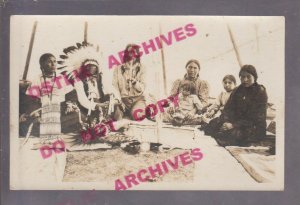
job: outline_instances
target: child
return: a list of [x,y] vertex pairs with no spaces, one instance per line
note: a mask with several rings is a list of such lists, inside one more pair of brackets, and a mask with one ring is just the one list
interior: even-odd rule
[[209,107],[206,114],[204,116],[207,118],[211,119],[216,117],[220,115],[222,112],[224,108],[224,107],[228,100],[232,92],[236,86],[236,80],[234,76],[232,75],[226,75],[223,79],[223,86],[225,90],[224,92],[223,90],[216,100],[214,104]]
[[169,119],[169,123],[170,121],[173,125],[178,126],[189,124],[200,124],[201,120],[200,115],[196,114],[200,112],[202,112],[201,111],[203,107],[199,99],[195,94],[196,89],[194,83],[190,81],[184,81],[181,85],[179,89],[180,92],[178,96],[178,106],[176,107],[171,107],[168,109]]

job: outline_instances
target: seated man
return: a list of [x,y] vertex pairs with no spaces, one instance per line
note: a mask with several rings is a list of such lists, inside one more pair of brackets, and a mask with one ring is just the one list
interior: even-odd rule
[[[64,115],[67,117],[72,113],[77,112],[79,115],[79,122],[80,126],[74,126],[75,121],[70,120],[66,130],[66,132],[73,132],[84,131],[92,129],[101,123],[112,121],[119,120],[117,116],[120,116],[119,112],[121,112],[120,101],[115,98],[113,93],[106,94],[104,91],[102,80],[102,72],[100,71],[98,62],[91,52],[94,48],[89,43],[82,47],[79,43],[78,48],[70,47],[74,50],[67,49],[65,61],[60,64],[64,65],[62,71],[63,75],[67,76],[68,80],[73,86],[75,88],[73,92],[66,95],[66,103]],[[123,121],[118,121],[111,126],[108,125],[107,129],[111,131],[115,131],[124,126]]]

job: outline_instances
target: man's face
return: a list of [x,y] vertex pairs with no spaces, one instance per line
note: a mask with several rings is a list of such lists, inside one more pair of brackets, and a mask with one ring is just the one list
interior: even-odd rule
[[54,73],[56,70],[56,58],[52,56],[50,57],[44,62],[42,67],[46,73]]
[[87,67],[88,72],[93,76],[93,75],[97,75],[98,73],[98,67],[95,65],[89,64]]
[[199,68],[197,64],[193,62],[189,64],[188,65],[186,68],[188,76],[188,77],[193,78],[195,78],[199,72]]
[[245,87],[249,87],[255,83],[255,81],[254,76],[247,72],[243,71],[244,72],[241,72],[240,76],[241,84]]

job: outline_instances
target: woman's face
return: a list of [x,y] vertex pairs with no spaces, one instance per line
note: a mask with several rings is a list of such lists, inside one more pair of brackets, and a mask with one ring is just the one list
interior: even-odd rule
[[56,70],[56,58],[52,56],[51,56],[46,60],[45,60],[42,67],[45,72],[48,73],[54,73]]
[[200,69],[199,68],[197,64],[193,62],[189,64],[188,64],[186,68],[188,77],[193,78],[195,78],[198,74]]
[[255,83],[255,79],[254,76],[247,72],[243,71],[242,71],[240,75],[240,78],[242,86],[247,87],[249,87]]
[[223,82],[224,89],[228,92],[232,91],[233,90],[235,86],[234,82],[228,79],[225,79]]

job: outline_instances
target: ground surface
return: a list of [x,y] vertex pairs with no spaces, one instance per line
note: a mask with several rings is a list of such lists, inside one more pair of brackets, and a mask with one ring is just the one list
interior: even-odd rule
[[[170,151],[156,153],[151,151],[145,153],[131,154],[128,153],[119,148],[104,151],[96,150],[68,152],[67,157],[67,162],[63,181],[68,182],[78,182],[82,181],[89,182],[102,181],[113,182],[117,179],[125,176],[131,173],[136,173],[140,170],[174,157],[184,152],[184,150],[180,149],[168,150]],[[193,180],[195,164],[191,164],[180,168],[175,171],[171,172],[156,179],[157,181],[172,182],[178,182],[183,181],[187,182]]]

